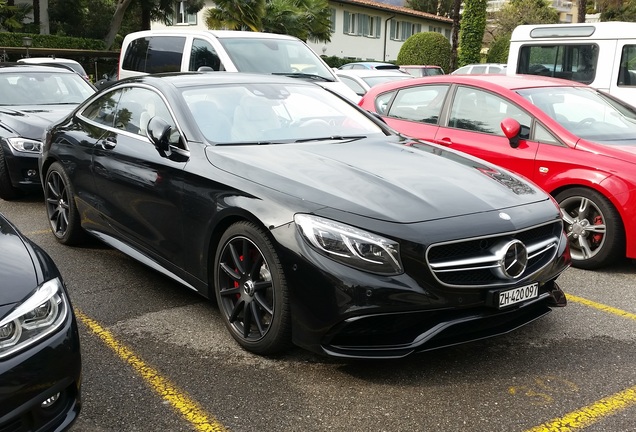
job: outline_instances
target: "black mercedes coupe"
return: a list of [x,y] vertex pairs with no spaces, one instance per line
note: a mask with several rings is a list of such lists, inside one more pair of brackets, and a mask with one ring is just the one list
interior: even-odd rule
[[558,206],[546,193],[523,179],[479,159],[399,135],[361,108],[314,84],[288,78],[215,72],[147,76],[121,80],[85,101],[73,113],[48,130],[39,164],[44,190],[47,214],[53,234],[62,244],[78,244],[88,233],[208,298],[215,299],[229,332],[243,348],[263,356],[281,352],[292,343],[319,353],[348,358],[393,358],[508,332],[566,304],[565,296],[555,280],[569,266],[570,257]]

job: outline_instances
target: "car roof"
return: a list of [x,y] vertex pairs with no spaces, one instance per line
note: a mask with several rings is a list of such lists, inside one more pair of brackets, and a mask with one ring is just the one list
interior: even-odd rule
[[439,66],[435,65],[401,65],[398,67],[403,68],[420,68],[424,69],[426,68],[430,68],[443,69]]
[[62,65],[59,66],[51,64],[41,64],[33,63],[35,64],[25,63],[16,63],[0,62],[0,73],[4,73],[39,72],[50,72],[54,71],[63,73],[67,73],[76,74],[73,70],[66,66]]
[[80,63],[72,59],[53,57],[31,57],[25,58],[17,60],[18,63],[30,63],[34,64],[47,63],[69,63],[78,64]]
[[452,83],[481,86],[492,89],[500,89],[515,90],[527,88],[563,86],[589,87],[590,86],[573,81],[555,78],[532,75],[498,75],[494,74],[474,75],[449,75],[441,75],[424,77],[406,81],[396,81],[379,85],[374,88],[374,93],[378,93],[400,87],[436,83]]
[[337,75],[352,76],[366,77],[381,76],[411,76],[407,74],[396,69],[350,69],[342,70],[338,69],[334,71]]
[[181,28],[163,28],[165,29],[150,30],[146,30],[130,33],[126,35],[126,39],[166,34],[187,34],[198,35],[209,34],[219,39],[228,38],[273,39],[298,40],[298,38],[288,35],[272,33],[231,30],[205,30]]
[[115,83],[112,87],[132,83],[145,83],[159,87],[164,86],[168,84],[178,88],[183,88],[193,86],[198,86],[208,84],[218,85],[229,84],[272,84],[281,83],[316,86],[314,83],[297,78],[275,75],[233,72],[232,73],[217,71],[209,72],[182,72],[151,74],[137,76],[126,78]]

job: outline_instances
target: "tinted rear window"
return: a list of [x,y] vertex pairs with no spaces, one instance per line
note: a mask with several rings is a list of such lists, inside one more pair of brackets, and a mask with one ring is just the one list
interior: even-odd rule
[[180,69],[185,42],[185,37],[163,36],[150,37],[135,39],[129,45],[124,57],[122,67],[127,70],[149,73],[174,72],[178,72]]

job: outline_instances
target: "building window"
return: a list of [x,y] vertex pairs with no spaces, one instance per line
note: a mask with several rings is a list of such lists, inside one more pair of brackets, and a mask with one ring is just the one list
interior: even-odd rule
[[361,32],[361,34],[367,37],[376,38],[380,38],[380,32],[381,18],[378,16],[372,16],[361,14],[359,16],[359,21]]
[[190,25],[197,25],[197,14],[192,14],[187,12],[187,1],[177,1],[175,9],[176,12],[175,23],[183,25],[185,24]]
[[344,11],[343,33],[351,35],[360,35],[359,22],[359,14],[354,13],[350,13],[346,11]]
[[334,33],[336,29],[336,9],[332,8],[330,8],[330,29],[331,33]]

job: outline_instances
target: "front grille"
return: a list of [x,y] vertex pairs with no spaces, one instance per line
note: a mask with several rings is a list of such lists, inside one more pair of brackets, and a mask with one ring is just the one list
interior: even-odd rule
[[[442,284],[454,287],[485,287],[511,284],[527,279],[550,263],[554,258],[557,252],[563,228],[561,220],[519,231],[491,236],[467,239],[445,243],[431,245],[427,251],[426,259],[431,271]],[[521,242],[527,251],[527,265],[522,273],[513,277],[503,275],[502,263],[503,259],[501,249],[511,242]]]

